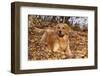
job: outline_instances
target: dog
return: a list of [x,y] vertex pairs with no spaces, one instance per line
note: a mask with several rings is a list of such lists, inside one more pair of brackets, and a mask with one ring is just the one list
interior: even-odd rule
[[55,52],[59,52],[62,51],[66,53],[66,54],[69,58],[73,57],[73,55],[70,49],[69,42],[69,35],[68,34],[71,30],[72,29],[68,26],[69,25],[64,23],[61,23],[57,24],[54,28],[50,28],[50,27],[46,29],[45,30],[40,42],[43,43],[45,42],[47,46],[46,45],[47,49],[46,50]]

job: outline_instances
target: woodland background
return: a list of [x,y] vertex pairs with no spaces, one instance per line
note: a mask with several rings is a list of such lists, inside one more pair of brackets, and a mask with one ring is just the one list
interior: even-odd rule
[[70,47],[71,50],[74,55],[73,59],[74,58],[87,58],[88,56],[88,44],[87,46],[88,42],[88,19],[87,17],[83,17],[69,16],[54,16],[38,15],[28,15],[28,59],[31,60],[48,60],[53,59],[51,60],[60,59],[68,59],[68,58],[65,53],[61,51],[62,52],[56,52],[50,51],[52,52],[46,51],[45,50],[45,45],[41,45],[39,42],[41,41],[39,41],[44,32],[40,32],[35,30],[34,27],[41,29],[44,29],[48,27],[52,27],[53,28],[56,24],[63,23],[67,23],[69,26],[73,31],[68,34],[69,35]]

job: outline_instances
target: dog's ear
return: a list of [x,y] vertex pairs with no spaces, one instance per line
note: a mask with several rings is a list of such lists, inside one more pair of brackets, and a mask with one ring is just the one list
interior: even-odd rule
[[70,26],[68,24],[64,24],[64,25],[66,29],[66,33],[71,32],[72,32],[72,30]]

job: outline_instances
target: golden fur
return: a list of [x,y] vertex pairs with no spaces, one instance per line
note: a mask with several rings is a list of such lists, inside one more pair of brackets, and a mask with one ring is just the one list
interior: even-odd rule
[[47,46],[47,50],[49,51],[53,51],[56,52],[63,51],[67,53],[65,54],[69,57],[72,57],[73,55],[70,49],[69,45],[69,41],[68,32],[72,30],[71,29],[68,25],[69,24],[60,23],[56,25],[54,29],[50,28],[46,29],[41,39],[41,42],[46,42]]

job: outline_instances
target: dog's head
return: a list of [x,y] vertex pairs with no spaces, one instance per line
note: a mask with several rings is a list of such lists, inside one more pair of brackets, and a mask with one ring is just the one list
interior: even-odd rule
[[59,37],[62,37],[68,33],[71,29],[68,25],[69,24],[62,23],[60,23],[56,25],[56,32]]

